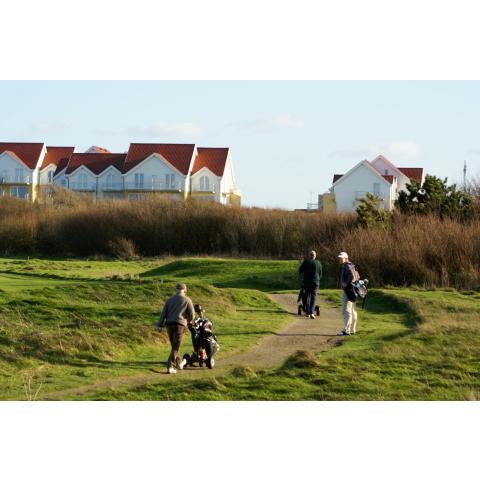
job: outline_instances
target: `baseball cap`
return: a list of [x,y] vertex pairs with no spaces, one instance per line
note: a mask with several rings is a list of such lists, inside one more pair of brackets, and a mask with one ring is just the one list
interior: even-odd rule
[[343,258],[347,259],[349,258],[347,253],[345,252],[340,252],[338,256],[336,257],[339,258]]

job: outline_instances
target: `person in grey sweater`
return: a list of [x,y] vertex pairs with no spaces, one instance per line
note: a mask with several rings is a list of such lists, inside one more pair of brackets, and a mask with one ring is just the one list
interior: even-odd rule
[[187,290],[187,286],[182,283],[177,283],[176,288],[176,293],[167,300],[163,308],[156,326],[160,329],[166,326],[171,346],[171,352],[167,362],[167,373],[172,374],[177,372],[176,368],[183,369],[186,362],[180,359],[179,352],[185,331],[189,323],[193,321],[194,317],[194,309],[192,301],[186,294]]

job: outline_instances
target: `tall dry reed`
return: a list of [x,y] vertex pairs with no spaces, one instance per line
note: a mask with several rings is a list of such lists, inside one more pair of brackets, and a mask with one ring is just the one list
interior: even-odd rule
[[176,202],[155,198],[148,201],[137,202],[123,201],[53,205],[34,205],[10,199],[0,199],[0,255],[33,254],[56,256],[84,256],[99,255],[127,257],[134,254],[144,256],[175,255],[218,255],[297,259],[309,248],[315,248],[324,264],[326,273],[326,285],[335,285],[339,268],[334,257],[341,250],[347,251],[363,275],[367,276],[374,285],[404,285],[449,286],[472,289],[480,287],[480,216],[466,223],[450,219],[442,220],[433,216],[413,217],[394,215],[388,228],[362,228],[358,226],[355,215],[326,215],[255,208],[239,208],[198,201]]

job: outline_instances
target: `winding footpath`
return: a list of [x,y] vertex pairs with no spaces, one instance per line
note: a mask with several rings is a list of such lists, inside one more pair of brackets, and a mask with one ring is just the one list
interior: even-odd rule
[[[255,370],[273,368],[282,365],[291,355],[300,350],[305,350],[317,353],[337,345],[341,342],[341,338],[336,336],[336,332],[341,328],[341,320],[339,311],[324,302],[320,302],[321,314],[315,320],[297,316],[296,294],[271,294],[270,298],[279,305],[294,318],[276,332],[263,338],[255,345],[247,351],[230,355],[219,352],[217,360],[217,364],[213,370],[194,368],[188,368],[178,373],[175,377],[176,382],[180,377],[191,379],[225,375],[234,368],[240,366],[249,367]],[[66,399],[81,400],[84,395],[116,388],[134,388],[140,386],[149,385],[173,379],[172,375],[167,375],[162,369],[161,371],[131,376],[122,376],[100,381],[96,383],[54,392],[45,393],[40,400],[55,400]]]

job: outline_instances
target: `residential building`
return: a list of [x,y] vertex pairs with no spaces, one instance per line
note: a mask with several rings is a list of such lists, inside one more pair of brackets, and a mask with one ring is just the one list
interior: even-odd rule
[[383,155],[379,155],[373,161],[363,160],[357,164],[345,174],[334,174],[332,185],[328,193],[319,196],[319,210],[325,212],[329,211],[344,212],[356,211],[361,199],[366,197],[367,193],[371,193],[380,199],[379,207],[386,210],[392,210],[400,191],[405,190],[407,185],[413,180],[423,184],[423,168],[411,168],[397,167]]
[[240,205],[242,195],[236,185],[230,148],[215,148],[197,147],[193,144],[155,144],[131,143],[127,153],[112,153],[102,147],[92,146],[84,153],[75,152],[75,147],[46,146],[42,143],[11,143],[0,143],[0,195],[8,195],[35,201],[41,191],[50,192],[53,185],[92,196],[96,199],[115,198],[142,199],[152,195],[161,195],[180,200],[195,198],[213,201],[226,205]]

